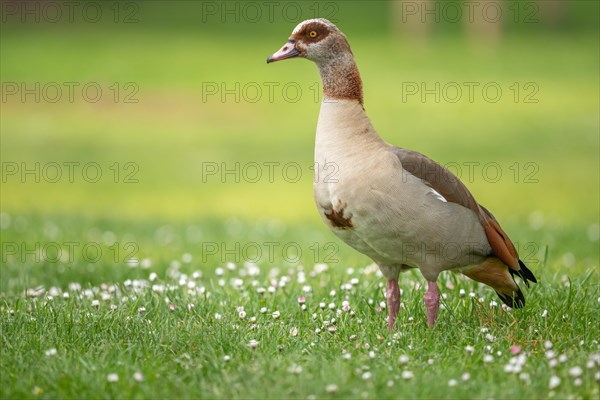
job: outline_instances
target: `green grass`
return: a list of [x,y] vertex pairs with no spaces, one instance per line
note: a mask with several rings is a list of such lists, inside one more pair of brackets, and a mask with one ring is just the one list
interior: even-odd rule
[[[302,59],[266,66],[265,57],[280,47],[295,24],[278,19],[273,23],[199,23],[199,3],[177,2],[166,12],[163,2],[141,3],[140,24],[2,24],[0,55],[1,82],[98,82],[106,93],[101,102],[21,102],[16,95],[1,103],[0,150],[3,174],[8,162],[32,168],[37,163],[98,163],[104,175],[98,183],[89,183],[80,175],[54,183],[3,175],[1,192],[0,327],[1,331],[0,398],[598,398],[599,342],[599,100],[597,9],[595,2],[576,2],[562,28],[526,24],[505,27],[501,41],[489,42],[466,39],[459,24],[441,25],[427,42],[412,41],[406,33],[391,36],[386,2],[369,3],[369,19],[362,2],[341,2],[337,19],[349,39],[365,84],[365,106],[377,130],[388,142],[423,152],[439,162],[461,167],[461,176],[476,198],[495,214],[540,282],[525,291],[527,307],[506,312],[492,290],[448,273],[439,278],[444,306],[435,329],[427,329],[421,276],[414,271],[401,277],[403,307],[393,334],[387,334],[383,290],[385,280],[369,268],[371,261],[338,241],[321,222],[312,199],[312,158],[319,102],[314,97],[318,75],[315,67]],[[475,101],[439,102],[402,97],[403,83],[434,84],[498,82],[504,94],[498,103],[485,102],[477,91]],[[202,180],[203,164],[231,167],[278,162],[272,182],[266,174],[256,183],[215,175]],[[203,88],[214,83],[231,88],[256,83],[266,92],[258,102],[203,95]],[[265,82],[298,84],[304,93],[297,102],[287,102],[279,89],[269,102]],[[109,86],[133,81],[139,88],[136,104],[112,101]],[[510,88],[516,81],[523,92],[527,81],[538,85],[537,103],[515,102]],[[514,357],[509,348],[519,345],[526,360],[519,373],[504,371]],[[291,182],[281,172],[290,162],[301,166],[301,179]],[[494,162],[503,173],[497,181],[483,174],[484,165]],[[123,182],[129,161],[136,166],[135,183]],[[248,259],[254,260],[260,272],[250,277]],[[549,388],[552,376],[562,379],[557,387]],[[578,379],[570,374],[577,365],[583,369]],[[118,163],[120,176],[114,182],[114,163]],[[352,309],[337,314],[346,300]],[[108,374],[117,374],[118,382],[108,382]],[[468,177],[468,164],[475,165],[473,177]],[[62,259],[55,260],[55,249],[62,249]],[[306,312],[297,302],[305,296]],[[328,271],[315,272],[325,262]]]
[[[12,225],[3,231],[3,246],[57,243],[68,257],[56,263],[54,253],[39,256],[3,249],[3,278],[1,283],[2,369],[1,393],[3,398],[21,398],[39,394],[41,398],[296,398],[300,397],[367,398],[488,398],[597,397],[599,364],[587,365],[599,354],[597,242],[587,238],[586,227],[549,226],[539,229],[507,227],[540,283],[526,291],[527,308],[508,312],[490,302],[500,303],[493,291],[448,272],[439,278],[444,306],[435,329],[428,329],[422,300],[424,279],[416,272],[402,275],[403,306],[393,334],[386,333],[385,310],[378,309],[384,298],[384,279],[367,268],[371,262],[342,244],[332,250],[328,246],[339,243],[320,226],[261,221],[207,219],[183,224],[107,220],[94,221],[58,215],[48,219],[12,215]],[[527,360],[518,373],[504,372],[512,357],[510,347],[520,345]],[[102,249],[102,256],[95,260],[80,251],[89,242]],[[140,266],[130,267],[126,243],[134,243]],[[280,249],[293,243],[303,250],[298,260],[293,252],[284,257]],[[578,365],[584,370],[577,385],[569,371]],[[257,275],[250,275],[246,259],[251,258],[259,268]],[[235,251],[236,242],[240,249],[258,246],[264,253]],[[548,387],[552,375],[561,378],[561,384],[552,390]],[[548,358],[547,340],[552,342],[555,362]],[[313,265],[328,260],[328,270],[322,272]],[[68,253],[65,243],[77,243],[74,253]],[[348,300],[351,311],[335,312]],[[306,297],[306,312],[297,302],[298,297]],[[118,374],[119,382],[108,382],[108,374]],[[402,372],[411,371],[415,378],[405,380]],[[327,386],[336,384],[336,393],[326,393]],[[225,260],[235,261],[235,270],[228,269]],[[137,371],[145,378],[140,383],[133,378]],[[240,318],[237,307],[244,307],[245,319]],[[249,346],[250,340],[259,341],[256,350]],[[545,241],[554,243],[546,255]],[[409,356],[406,363],[399,362],[400,355]],[[267,242],[275,251],[270,259]],[[49,349],[56,349],[56,355],[45,355]],[[281,312],[277,320],[271,316],[274,311]],[[470,374],[470,380],[461,380],[464,373]]]

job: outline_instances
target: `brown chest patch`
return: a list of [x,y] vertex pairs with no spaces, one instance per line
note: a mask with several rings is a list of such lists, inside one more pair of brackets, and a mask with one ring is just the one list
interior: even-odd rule
[[343,207],[338,210],[332,209],[329,214],[326,210],[324,213],[325,217],[329,220],[332,226],[339,229],[348,229],[353,228],[352,219],[351,221],[352,215],[347,218],[344,217],[344,209]]

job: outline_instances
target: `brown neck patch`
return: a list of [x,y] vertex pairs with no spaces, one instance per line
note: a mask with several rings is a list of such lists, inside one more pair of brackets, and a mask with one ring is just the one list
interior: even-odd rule
[[340,60],[332,60],[328,63],[319,66],[323,87],[323,95],[328,98],[341,99],[356,100],[363,105],[363,96],[362,81],[359,72],[351,55]]
[[298,48],[302,51],[309,46],[312,50],[308,58],[316,62],[320,72],[323,86],[323,93],[326,98],[357,100],[362,106],[363,100],[362,80],[359,73],[350,47],[345,36],[333,25],[329,26],[329,22],[321,20],[310,20],[293,33],[290,39],[298,42]]

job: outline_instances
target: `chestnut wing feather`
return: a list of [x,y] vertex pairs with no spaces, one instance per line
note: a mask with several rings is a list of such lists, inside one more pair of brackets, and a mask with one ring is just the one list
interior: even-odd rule
[[493,215],[476,201],[473,196],[460,179],[447,169],[419,152],[393,147],[393,151],[399,159],[405,172],[409,173],[420,179],[444,197],[447,201],[458,204],[470,209],[478,216],[494,255],[515,271],[520,271],[521,267],[516,249],[508,236],[502,229]]

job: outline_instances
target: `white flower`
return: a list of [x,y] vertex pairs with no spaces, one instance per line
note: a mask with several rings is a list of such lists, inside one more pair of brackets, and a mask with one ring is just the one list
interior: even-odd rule
[[544,318],[548,316],[548,312],[545,308],[544,311],[543,311],[541,316]]
[[245,319],[246,315],[246,312],[242,310],[242,311],[239,312],[239,315],[240,319]]
[[324,302],[320,302],[319,305],[320,308],[323,309],[327,306],[326,305]]
[[216,318],[214,319],[220,320],[222,319],[222,315],[218,313],[215,313],[214,317]]
[[58,353],[57,352],[56,348],[51,348],[45,351],[45,355],[49,357],[54,356]]
[[[232,279],[231,280],[231,284],[233,287],[240,288],[242,287],[244,283],[242,279],[238,278],[234,278]],[[189,288],[190,284],[194,284],[195,286],[195,282],[191,282],[187,284]]]
[[330,303],[328,306],[330,310],[331,308],[331,310],[335,309],[335,305],[334,303]]
[[573,377],[578,377],[582,375],[583,371],[581,367],[577,366],[576,366],[569,369],[569,375]]
[[99,307],[99,300],[93,300],[91,304],[93,308],[94,307]]
[[464,289],[460,289],[459,292],[459,297],[465,297],[466,293]]
[[465,349],[468,353],[473,354],[475,350],[476,349],[472,346],[468,345],[465,348]]
[[323,263],[316,263],[313,268],[316,273],[321,273],[327,270],[328,269],[328,265]]
[[363,380],[367,380],[371,378],[372,377],[372,373],[368,371],[366,372],[364,372],[361,377]]
[[516,370],[516,366],[511,364],[508,364],[504,366],[504,372],[509,373],[513,372],[515,373],[520,372]]
[[464,381],[468,381],[469,380],[471,376],[469,372],[466,372],[461,375],[461,379]]
[[453,387],[457,385],[457,381],[454,379],[450,379],[448,382],[448,386]]
[[248,344],[252,349],[256,349],[259,344],[259,342],[253,339],[251,340],[250,340]]
[[336,384],[328,384],[325,389],[327,393],[333,393],[337,392],[338,388]]
[[553,343],[550,341],[545,341],[544,343],[544,347],[547,349],[551,349],[553,347]]
[[144,378],[143,374],[139,371],[138,371],[134,373],[134,380],[138,382],[142,382],[144,379]]
[[408,355],[407,355],[404,354],[399,357],[399,362],[400,364],[404,364],[408,363],[409,359]]
[[225,362],[229,362],[231,359],[232,358],[228,355],[224,355],[226,356],[223,356],[223,361]]
[[118,374],[114,373],[112,373],[107,375],[107,381],[110,382],[116,382],[120,379],[119,378]]
[[274,319],[278,319],[280,316],[280,312],[277,310],[273,312],[272,315],[272,316]]
[[488,355],[484,355],[483,359],[484,363],[491,363],[493,360],[494,359],[492,355],[486,354]]
[[294,337],[296,337],[298,334],[298,329],[295,327],[293,327],[290,331],[290,335]]
[[565,354],[561,354],[558,358],[559,362],[563,363],[567,361],[567,355]]
[[549,383],[549,387],[551,390],[554,389],[560,385],[561,381],[561,379],[557,376],[552,376],[550,379]]
[[488,333],[485,337],[486,339],[487,340],[491,342],[495,341],[495,337],[492,335]]
[[267,313],[267,311],[268,311],[266,307],[262,307],[260,310],[260,313],[263,314]]
[[369,354],[369,358],[373,359],[377,356],[376,355],[374,351],[370,351]]
[[402,378],[406,380],[409,380],[414,378],[414,374],[410,371],[406,370],[402,372]]

